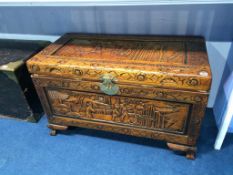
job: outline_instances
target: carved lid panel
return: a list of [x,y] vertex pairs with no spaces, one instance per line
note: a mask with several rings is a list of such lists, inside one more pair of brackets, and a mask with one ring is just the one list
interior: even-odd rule
[[56,51],[53,55],[65,57],[73,57],[83,59],[92,59],[102,61],[106,60],[117,61],[124,60],[130,63],[131,62],[143,63],[146,62],[151,64],[161,62],[159,63],[164,63],[183,64],[185,61],[185,44],[176,41],[167,43],[165,42],[153,41],[155,42],[139,41],[133,41],[127,40],[123,42],[120,40],[108,40],[92,39],[94,40],[88,39],[72,39],[66,44],[61,48]]
[[77,78],[87,80],[99,81],[104,74],[109,74],[115,78],[116,82],[120,83],[151,84],[160,87],[196,90],[209,90],[211,79],[211,73],[205,46],[204,40],[200,38],[170,37],[138,36],[117,36],[95,35],[88,35],[90,36],[71,34],[67,34],[33,57],[28,63],[28,68],[31,73],[52,75],[72,78]]

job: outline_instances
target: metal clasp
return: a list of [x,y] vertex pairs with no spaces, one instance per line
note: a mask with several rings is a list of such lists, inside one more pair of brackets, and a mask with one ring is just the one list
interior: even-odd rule
[[119,89],[118,85],[116,84],[115,83],[116,80],[114,76],[113,78],[113,76],[109,74],[106,74],[101,77],[102,83],[100,84],[100,88],[102,92],[108,95],[116,95],[118,93]]

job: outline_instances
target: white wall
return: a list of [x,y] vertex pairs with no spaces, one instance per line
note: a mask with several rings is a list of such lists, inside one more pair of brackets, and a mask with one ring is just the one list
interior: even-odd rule
[[[0,33],[46,35],[62,35],[69,32],[84,33],[126,34],[165,35],[186,35],[204,36],[207,41],[230,41],[233,37],[233,24],[231,19],[233,19],[233,4],[200,4],[194,5],[180,4],[174,5],[171,5],[124,6],[61,6],[55,7],[47,6],[5,7],[0,6]],[[158,0],[153,0],[153,2],[158,3]]]
[[213,107],[217,94],[219,86],[222,76],[224,69],[232,43],[230,42],[207,42],[206,44],[209,58],[209,62],[211,67],[212,73],[212,84],[209,98],[208,107]]

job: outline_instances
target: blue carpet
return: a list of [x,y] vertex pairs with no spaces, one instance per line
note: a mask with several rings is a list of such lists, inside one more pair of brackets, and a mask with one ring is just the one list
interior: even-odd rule
[[122,175],[126,174],[137,175],[187,175],[233,175],[233,135],[227,135],[221,151],[214,151],[213,146],[217,131],[211,110],[207,110],[206,116],[202,128],[198,144],[198,152],[196,160],[192,161],[187,159],[181,155],[173,152],[167,149],[165,143],[148,139],[127,136],[98,131],[83,129],[76,129],[60,134],[55,137],[49,136],[49,129],[46,128],[47,122],[45,116],[39,123],[35,124],[17,121],[10,119],[0,119],[0,175],[95,175]]

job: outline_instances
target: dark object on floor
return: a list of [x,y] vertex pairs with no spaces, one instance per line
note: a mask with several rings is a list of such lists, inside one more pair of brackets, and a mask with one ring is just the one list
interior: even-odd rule
[[186,153],[187,158],[194,159],[196,148],[196,142],[208,99],[208,93],[211,82],[211,74],[205,46],[205,41],[201,38],[171,37],[155,37],[151,36],[147,37],[133,36],[89,36],[69,34],[64,36],[28,61],[27,63],[29,70],[32,74],[34,83],[43,105],[45,111],[49,118],[49,128],[52,129],[51,135],[56,135],[56,130],[65,130],[70,126],[84,127],[155,139],[163,140],[167,142],[168,147],[176,151],[182,151]]
[[45,47],[50,44],[50,42],[44,41],[35,41],[2,39],[0,42],[0,116],[7,117],[15,118],[32,122],[38,121],[41,116],[43,112],[42,108],[37,95],[34,88],[32,81],[26,67],[26,61],[33,55],[41,50]]

